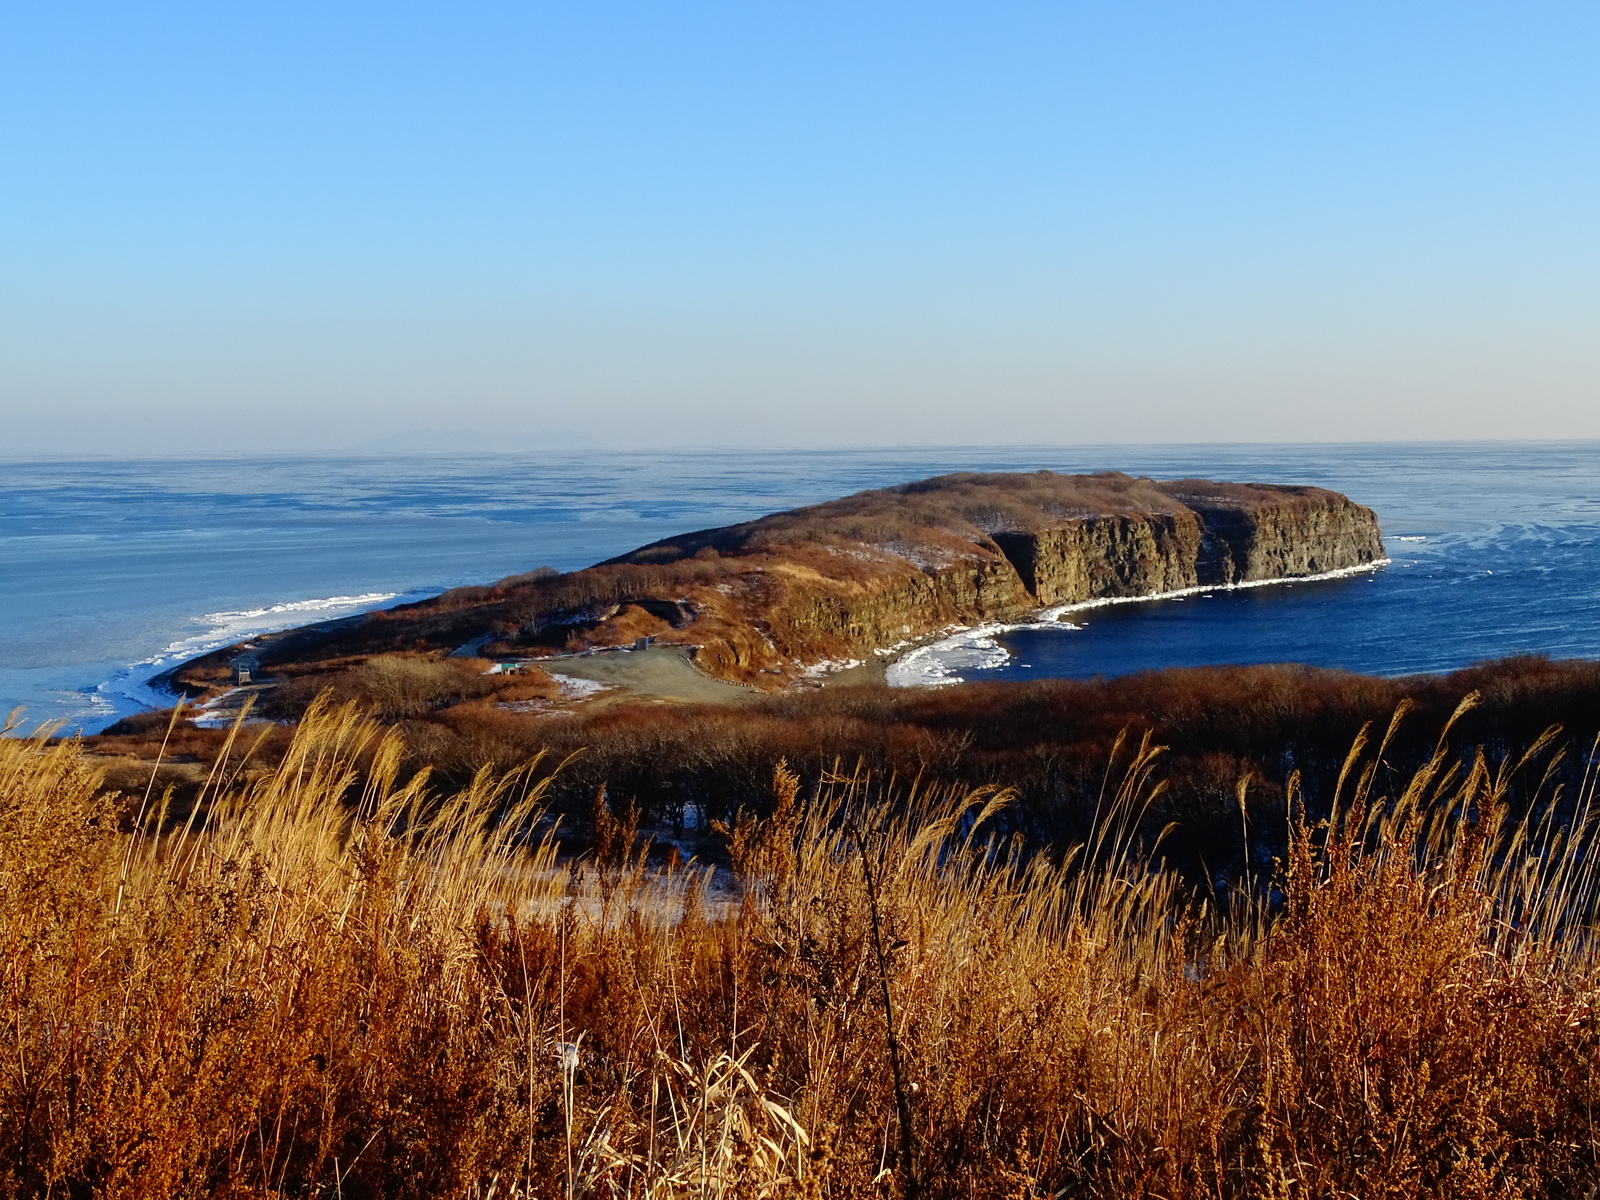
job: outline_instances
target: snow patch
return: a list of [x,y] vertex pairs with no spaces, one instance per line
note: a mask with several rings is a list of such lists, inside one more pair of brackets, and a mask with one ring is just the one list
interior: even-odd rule
[[218,729],[231,727],[238,716],[238,710],[228,703],[234,697],[243,689],[234,688],[203,702],[196,706],[195,713],[190,719],[195,727],[203,729]]
[[579,700],[588,698],[610,689],[610,685],[587,679],[553,673],[549,676],[560,685],[563,699]]
[[504,711],[521,714],[529,714],[546,717],[568,717],[576,715],[570,710],[553,707],[549,701],[537,699],[516,701],[501,701],[496,703],[496,707]]
[[905,560],[925,572],[934,572],[943,570],[957,563],[960,559],[952,553],[942,553],[927,546],[913,546],[896,540],[884,544],[883,549],[895,556]]
[[862,665],[862,660],[852,659],[842,660],[824,660],[802,668],[799,673],[802,677],[812,680],[819,680],[827,675],[857,667]]

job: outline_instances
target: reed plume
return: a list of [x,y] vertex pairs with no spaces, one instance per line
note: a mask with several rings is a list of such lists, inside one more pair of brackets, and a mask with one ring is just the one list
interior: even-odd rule
[[723,826],[729,870],[663,865],[635,838],[637,818],[598,797],[594,851],[571,854],[543,805],[548,769],[485,770],[455,791],[403,772],[400,736],[348,706],[311,709],[278,765],[247,771],[243,733],[218,760],[199,802],[178,814],[155,793],[140,811],[105,789],[71,742],[0,738],[0,1193],[19,1196],[726,1197],[932,1197],[1561,1196],[1591,1194],[1597,1174],[1594,787],[1514,810],[1513,780],[1552,771],[1548,740],[1505,767],[1440,751],[1409,779],[1390,780],[1380,739],[1352,751],[1332,818],[1313,822],[1291,806],[1289,857],[1232,894],[1195,894],[1137,833],[1158,789],[1150,740],[1119,744],[1090,840],[1042,854],[1004,831],[1009,794],[839,771],[806,782],[780,766],[766,815],[741,813]]

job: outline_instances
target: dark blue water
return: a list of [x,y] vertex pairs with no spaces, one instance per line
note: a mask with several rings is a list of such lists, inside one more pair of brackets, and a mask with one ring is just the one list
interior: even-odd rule
[[1017,631],[1002,638],[1013,657],[987,676],[1088,675],[1178,664],[1294,660],[1385,673],[1447,669],[1518,651],[1600,658],[1600,443],[1431,446],[1041,447],[830,452],[485,455],[112,462],[0,461],[0,711],[26,705],[28,725],[48,719],[91,730],[159,697],[143,686],[149,674],[183,657],[246,635],[546,565],[573,569],[674,532],[736,521],[781,508],[955,469],[1119,469],[1161,477],[1188,476],[1328,485],[1378,509],[1395,563],[1371,577],[1091,610],[1078,631]]
[[[1340,489],[1378,509],[1392,563],[1378,572],[1351,577],[1092,609],[1071,615],[1077,630],[1019,630],[997,638],[1012,657],[987,678],[1111,675],[1161,667],[1231,663],[1302,662],[1382,674],[1448,670],[1488,658],[1526,652],[1561,657],[1600,658],[1600,446],[1405,447],[1327,451],[1325,463],[1314,467],[1286,450],[1278,476]],[[1228,476],[1258,464],[1219,454],[1215,474]]]

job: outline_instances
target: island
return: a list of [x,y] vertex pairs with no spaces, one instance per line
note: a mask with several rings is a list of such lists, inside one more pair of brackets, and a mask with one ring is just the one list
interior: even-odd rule
[[768,693],[812,684],[829,673],[964,626],[1038,619],[1073,605],[1356,570],[1383,562],[1383,546],[1376,514],[1338,493],[1317,487],[1187,480],[1160,481],[1112,472],[1076,475],[1043,472],[948,474],[667,539],[567,574],[545,568],[485,586],[453,589],[426,601],[293,630],[205,655],[171,672],[168,683],[192,696],[214,697],[240,681],[240,667],[277,681],[307,678],[383,655],[524,663],[609,649],[674,647],[705,678]]

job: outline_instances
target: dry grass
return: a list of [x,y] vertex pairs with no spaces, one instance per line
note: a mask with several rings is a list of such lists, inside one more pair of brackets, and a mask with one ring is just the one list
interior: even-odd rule
[[[69,744],[0,739],[0,1015],[0,1193],[34,1196],[710,1197],[1563,1196],[1594,1194],[1597,1174],[1591,780],[1571,819],[1510,820],[1505,799],[1515,772],[1443,754],[1389,794],[1380,748],[1356,748],[1331,822],[1299,822],[1268,899],[1195,897],[1136,849],[1158,753],[1150,744],[1120,746],[1091,841],[1052,861],[990,836],[1007,794],[829,777],[809,789],[780,769],[769,817],[740,816],[724,829],[740,892],[724,898],[703,871],[648,872],[629,818],[597,805],[595,851],[581,862],[561,859],[531,770],[480,775],[460,793],[432,795],[425,775],[400,783],[398,738],[346,707],[310,713],[281,766],[246,778],[238,746],[218,759],[204,804],[177,824],[153,795],[144,813],[125,814]],[[1548,769],[1539,746],[1519,771]]]

